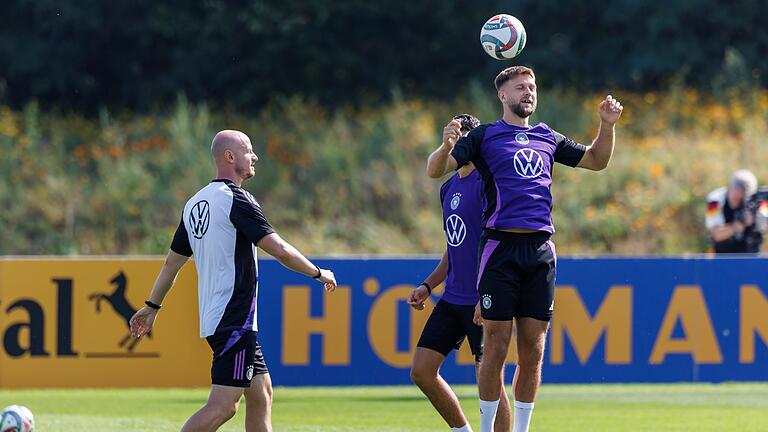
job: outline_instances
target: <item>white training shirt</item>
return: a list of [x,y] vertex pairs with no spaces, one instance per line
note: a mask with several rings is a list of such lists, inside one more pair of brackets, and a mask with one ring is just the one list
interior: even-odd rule
[[262,212],[258,203],[251,194],[228,180],[216,179],[194,195],[186,204],[170,250],[185,256],[194,256],[198,275],[198,295],[200,326],[200,337],[206,337],[221,332],[257,330],[256,305],[258,290],[258,273],[256,245],[263,237],[275,232]]

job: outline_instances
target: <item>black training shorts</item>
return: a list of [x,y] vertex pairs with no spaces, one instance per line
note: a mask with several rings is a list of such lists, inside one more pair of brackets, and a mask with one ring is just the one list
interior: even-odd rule
[[458,350],[466,337],[469,343],[471,351],[478,362],[482,354],[482,327],[475,324],[473,320],[475,305],[456,305],[441,299],[434,308],[423,330],[417,346],[430,349],[446,356],[454,349]]
[[220,332],[206,338],[213,352],[213,359],[211,371],[212,384],[248,388],[254,375],[268,373],[261,349],[254,331],[245,331],[237,330],[232,332]]
[[478,276],[478,289],[480,296],[482,317],[489,320],[508,321],[518,317],[528,317],[548,322],[552,316],[554,304],[554,292],[556,272],[556,254],[554,244],[550,239],[550,234],[545,232],[525,233],[514,233],[485,229],[481,237],[480,246],[480,262]]

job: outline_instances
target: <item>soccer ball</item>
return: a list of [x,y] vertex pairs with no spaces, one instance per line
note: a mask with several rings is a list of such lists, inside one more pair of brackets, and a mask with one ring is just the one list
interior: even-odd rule
[[483,26],[480,33],[480,41],[486,53],[492,57],[499,60],[504,60],[511,59],[518,55],[524,49],[526,42],[526,32],[521,22],[513,16],[506,14],[499,14],[489,19]]
[[11,405],[0,412],[0,432],[30,432],[34,431],[34,419],[32,413],[27,407],[16,405]]

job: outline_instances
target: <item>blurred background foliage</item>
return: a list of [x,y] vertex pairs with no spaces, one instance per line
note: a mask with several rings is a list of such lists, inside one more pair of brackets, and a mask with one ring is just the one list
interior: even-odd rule
[[[249,131],[259,158],[256,177],[243,184],[259,199],[277,231],[307,253],[318,255],[436,253],[444,247],[438,192],[441,181],[429,179],[424,173],[426,157],[438,143],[441,127],[456,112],[477,112],[483,121],[493,121],[499,114],[494,92],[477,84],[448,104],[395,95],[390,102],[373,108],[326,108],[299,96],[277,99],[254,116],[215,111],[180,96],[171,111],[149,115],[114,115],[103,108],[96,117],[42,111],[34,101],[19,111],[0,106],[0,203],[3,209],[0,233],[0,254],[158,254],[166,251],[185,200],[216,174],[209,153],[209,140],[222,125]],[[556,166],[554,182],[556,237],[561,254],[666,254],[707,251],[708,245],[703,225],[706,192],[726,183],[734,167],[751,167],[760,179],[768,176],[768,155],[762,144],[768,131],[768,91],[755,88],[742,92],[734,90],[718,98],[679,86],[662,91],[615,93],[625,106],[614,157],[607,171],[596,173]],[[533,121],[542,121],[582,142],[591,142],[598,121],[596,107],[603,94],[551,88],[540,82],[540,108]]]
[[438,143],[443,124],[455,113],[471,112],[487,123],[501,114],[491,80],[505,64],[490,59],[478,45],[480,24],[498,11],[520,16],[528,30],[528,45],[517,63],[535,67],[540,88],[539,108],[535,118],[584,143],[591,141],[597,125],[596,104],[609,91],[625,104],[616,153],[609,169],[599,174],[556,167],[554,214],[559,252],[569,254],[671,254],[706,251],[709,245],[703,226],[705,193],[726,183],[733,170],[744,166],[766,180],[768,157],[762,146],[768,130],[768,99],[763,74],[768,68],[768,27],[761,24],[768,2],[755,1],[682,0],[668,4],[619,0],[607,4],[590,1],[521,0],[512,7],[500,1],[449,2],[265,1],[182,1],[8,0],[0,18],[0,254],[164,254],[186,199],[215,175],[208,147],[214,132],[227,127],[248,132],[259,155],[256,178],[246,182],[279,232],[303,251],[315,255],[440,253],[444,247],[438,195],[439,183],[424,176],[425,159]]

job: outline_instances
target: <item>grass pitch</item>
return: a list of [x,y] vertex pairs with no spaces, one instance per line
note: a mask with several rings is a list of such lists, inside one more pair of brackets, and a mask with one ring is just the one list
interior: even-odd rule
[[[577,432],[582,431],[768,431],[768,383],[728,384],[613,385],[544,385],[537,398],[531,429],[536,432],[557,431]],[[178,431],[187,417],[205,403],[208,389],[114,389],[110,390],[0,390],[0,407],[15,403],[29,406],[36,417],[36,430],[40,432],[99,431]],[[410,431],[444,431],[448,429],[425,397],[415,387],[398,386],[394,387],[295,388],[276,388],[274,394],[273,418],[274,430],[278,432],[349,431],[405,432]],[[477,393],[474,386],[455,386],[457,393],[474,429],[479,429]],[[240,412],[220,430],[225,431],[243,431],[243,405]]]

